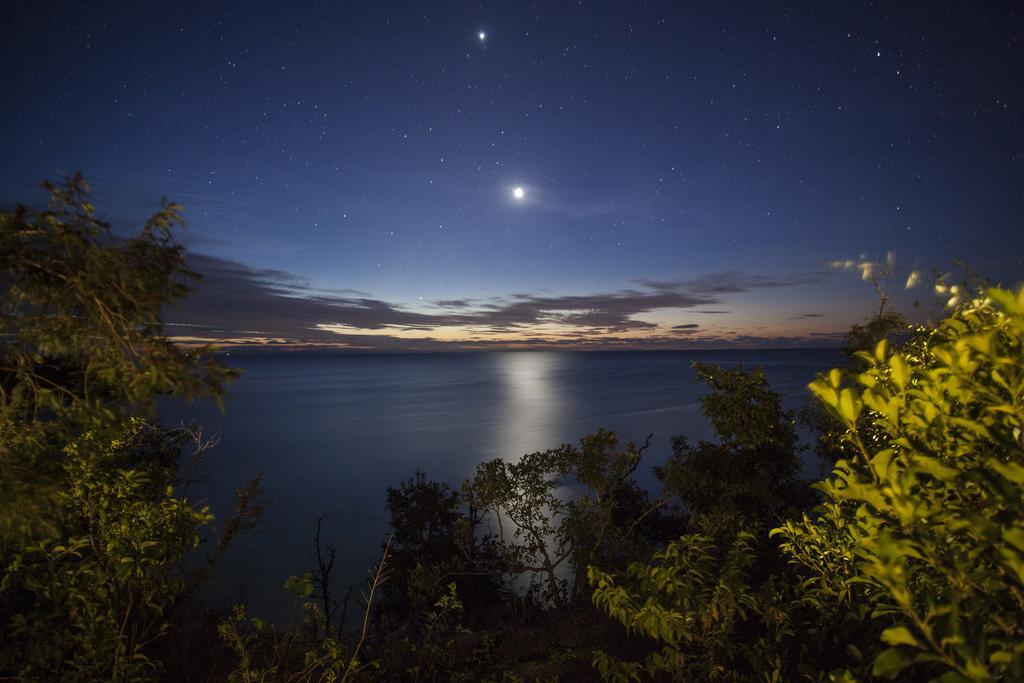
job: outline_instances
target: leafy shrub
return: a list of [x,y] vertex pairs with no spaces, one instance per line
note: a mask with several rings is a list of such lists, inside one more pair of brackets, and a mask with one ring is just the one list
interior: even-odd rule
[[749,573],[755,557],[751,533],[741,532],[723,549],[717,548],[710,536],[686,535],[669,544],[666,549],[655,553],[651,564],[635,563],[629,566],[627,581],[636,586],[623,585],[613,576],[595,568],[590,569],[589,580],[594,589],[593,602],[624,625],[628,632],[652,638],[659,647],[650,653],[643,662],[621,661],[598,650],[593,662],[604,680],[640,680],[640,673],[652,678],[663,676],[676,680],[735,680],[739,671],[746,669],[749,644],[736,635],[743,623],[759,612],[758,602],[749,584]]
[[180,207],[165,202],[134,238],[115,238],[90,201],[85,180],[75,175],[60,185],[44,183],[51,196],[47,210],[34,211],[21,206],[0,214],[0,563],[0,674],[65,680],[132,679],[151,675],[159,667],[153,652],[171,626],[172,610],[194,593],[232,537],[255,521],[258,480],[250,482],[206,566],[186,578],[178,563],[198,544],[198,530],[212,520],[207,510],[190,504],[177,477],[178,457],[185,440],[193,437],[199,453],[206,449],[189,430],[163,430],[133,416],[151,411],[159,395],[219,397],[236,372],[219,364],[208,347],[186,352],[163,336],[162,310],[185,295],[196,275],[185,266],[185,250],[172,240],[172,229],[181,222]]
[[185,587],[185,577],[179,570],[181,559],[199,544],[199,529],[213,520],[209,511],[175,495],[168,473],[175,469],[183,434],[165,432],[135,417],[126,422],[119,438],[108,441],[87,433],[65,448],[64,470],[68,484],[58,493],[60,532],[42,538],[16,552],[6,569],[0,589],[20,607],[11,617],[2,667],[29,679],[60,676],[61,680],[133,680],[153,674],[158,666],[147,654],[147,648],[168,630],[167,614]]
[[51,199],[48,209],[36,212],[21,206],[11,212],[0,212],[0,470],[0,553],[32,540],[35,533],[54,529],[54,502],[62,485],[63,446],[87,430],[114,438],[124,417],[151,409],[157,396],[164,394],[219,397],[236,372],[218,363],[208,347],[185,352],[163,336],[162,309],[183,297],[198,275],[186,267],[184,248],[172,241],[172,229],[181,223],[181,206],[165,202],[133,238],[118,240],[111,236],[109,224],[97,218],[84,180],[76,174],[61,185],[45,183]]
[[232,683],[278,682],[285,683],[307,683],[313,681],[331,683],[355,680],[366,673],[379,668],[379,661],[365,657],[365,646],[370,636],[370,620],[375,598],[388,577],[390,539],[376,567],[371,570],[366,592],[363,596],[365,607],[361,629],[357,635],[337,633],[325,625],[326,620],[314,592],[314,577],[310,574],[291,576],[285,582],[285,589],[301,602],[303,617],[301,627],[280,632],[266,620],[248,617],[244,606],[236,606],[230,616],[219,623],[218,632],[222,642],[236,655],[236,663],[226,679]]
[[792,510],[807,506],[811,499],[807,494],[806,483],[798,478],[800,460],[794,415],[782,408],[782,395],[770,389],[763,369],[727,369],[693,363],[697,381],[710,386],[710,392],[701,398],[703,411],[714,429],[718,442],[702,441],[692,447],[683,436],[673,439],[673,453],[665,465],[654,471],[665,487],[665,493],[676,501],[690,518],[699,518],[704,528],[721,527],[727,535],[735,532],[738,527],[778,520]]
[[510,574],[529,579],[528,595],[544,605],[562,606],[575,598],[585,585],[584,578],[587,565],[602,558],[624,566],[638,536],[638,524],[660,506],[652,506],[632,477],[646,447],[637,448],[632,442],[620,450],[615,433],[601,430],[580,439],[579,447],[567,444],[558,448],[524,455],[516,463],[498,459],[479,464],[474,479],[466,483],[465,489],[482,511],[490,515],[497,528],[497,548]]
[[418,616],[434,610],[438,602],[447,599],[454,583],[460,602],[459,612],[472,621],[488,619],[505,597],[502,587],[503,566],[492,537],[479,532],[482,516],[469,489],[453,490],[447,485],[429,480],[424,473],[417,471],[414,477],[387,491],[387,507],[392,534],[389,582],[383,588],[380,604],[383,619],[390,623],[415,626],[412,631],[418,631]]
[[[811,389],[843,424],[857,459],[839,461],[831,477],[817,485],[827,499],[815,514],[776,530],[791,560],[807,574],[809,594],[821,602],[867,608],[884,629],[880,637],[888,647],[872,653],[873,674],[891,678],[909,669],[946,681],[1019,680],[1024,677],[1024,350],[1024,295],[993,288],[986,297],[970,301],[932,330],[922,332],[903,349],[892,352],[883,340],[872,353],[860,354],[867,368],[849,383],[837,369],[813,382]],[[885,436],[872,444],[861,438],[863,425]]]

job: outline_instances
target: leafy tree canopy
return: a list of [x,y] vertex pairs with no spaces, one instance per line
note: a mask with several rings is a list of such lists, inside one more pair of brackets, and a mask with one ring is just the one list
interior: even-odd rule
[[[827,500],[816,514],[777,530],[793,561],[807,570],[821,599],[851,599],[872,605],[873,615],[887,625],[880,638],[889,646],[874,657],[874,675],[892,677],[911,667],[946,680],[1020,680],[1024,675],[1024,293],[991,288],[986,295],[965,303],[953,315],[903,348],[892,352],[883,340],[872,353],[860,354],[868,369],[848,383],[837,370],[815,381],[810,388],[842,423],[857,457],[839,461],[832,476],[818,485]],[[860,436],[864,422],[886,437],[868,444]]]
[[88,184],[77,174],[59,184],[43,183],[51,198],[47,209],[35,212],[23,206],[0,214],[0,467],[5,474],[0,483],[0,546],[51,520],[47,500],[52,502],[61,473],[62,448],[70,438],[89,430],[115,430],[122,417],[153,408],[154,399],[163,393],[191,397],[206,394],[218,399],[235,372],[216,362],[209,347],[186,352],[163,336],[162,312],[186,294],[198,275],[186,267],[184,249],[172,240],[172,229],[181,223],[181,206],[167,202],[146,221],[138,235],[127,239],[115,238],[90,201]]
[[172,628],[173,612],[197,587],[233,537],[258,519],[258,478],[241,490],[238,505],[206,565],[190,575],[182,571],[181,560],[199,544],[199,530],[213,519],[205,507],[191,504],[177,470],[182,451],[191,439],[196,463],[208,447],[191,428],[163,429],[138,416],[153,409],[158,395],[219,397],[236,373],[217,362],[209,347],[186,353],[164,336],[161,314],[185,294],[198,276],[186,267],[184,249],[172,240],[172,228],[181,223],[180,206],[165,202],[133,238],[119,239],[97,215],[84,180],[76,175],[59,184],[44,183],[51,196],[48,208],[37,212],[22,206],[0,214],[0,564],[0,673],[36,680],[142,680],[155,676],[161,665],[152,655],[154,644]]

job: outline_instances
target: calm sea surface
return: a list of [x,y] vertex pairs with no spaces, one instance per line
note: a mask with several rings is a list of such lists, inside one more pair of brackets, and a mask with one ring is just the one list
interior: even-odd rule
[[695,440],[712,435],[698,403],[702,390],[693,382],[692,360],[726,366],[763,366],[773,387],[786,395],[788,407],[798,408],[808,395],[806,385],[818,373],[843,362],[835,350],[702,351],[698,352],[508,352],[455,354],[234,356],[229,363],[246,371],[231,388],[224,416],[209,404],[164,405],[161,416],[165,424],[196,419],[208,434],[220,432],[220,443],[204,467],[204,477],[192,494],[209,503],[221,521],[229,514],[233,490],[260,471],[272,505],[263,527],[238,541],[210,593],[217,600],[230,601],[244,597],[266,616],[286,618],[288,602],[280,588],[287,576],[311,569],[312,539],[317,515],[325,517],[323,539],[337,547],[336,586],[354,585],[357,596],[369,566],[376,561],[387,526],[385,491],[422,469],[430,478],[457,485],[472,474],[477,463],[497,457],[514,459],[524,453],[551,448],[602,427],[616,431],[622,439],[643,440],[649,432],[655,434],[639,479],[653,490],[650,466],[664,461],[672,435],[684,434]]

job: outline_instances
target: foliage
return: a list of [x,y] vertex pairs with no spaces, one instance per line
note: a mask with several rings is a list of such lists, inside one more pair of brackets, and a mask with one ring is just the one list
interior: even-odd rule
[[571,449],[573,489],[579,491],[577,497],[568,499],[565,531],[573,549],[571,560],[574,571],[574,597],[587,586],[587,568],[596,562],[610,569],[624,569],[634,557],[648,553],[662,519],[660,515],[662,501],[651,502],[645,491],[638,486],[633,476],[650,444],[651,435],[640,448],[630,441],[623,450],[619,448],[618,437],[612,432],[603,429],[580,439],[578,448]]
[[[931,331],[893,353],[883,340],[873,352],[860,355],[867,368],[849,387],[837,370],[817,379],[810,387],[844,426],[857,459],[838,461],[832,477],[818,484],[827,501],[814,515],[776,530],[793,562],[807,572],[809,592],[820,602],[839,601],[868,607],[884,628],[881,638],[888,647],[872,654],[874,675],[892,678],[908,668],[942,680],[1020,680],[1024,674],[1024,381],[1024,295],[993,288],[986,297],[969,301]],[[886,436],[879,443],[865,443],[860,434],[865,423]]]
[[433,603],[449,572],[458,570],[457,562],[462,538],[461,496],[447,485],[428,480],[423,472],[417,470],[414,477],[387,491],[387,507],[393,536],[392,571],[394,579],[386,589],[384,598],[393,610],[405,608],[415,611],[427,607]]
[[[892,343],[908,338],[912,331],[904,315],[892,308],[888,282],[895,269],[894,253],[889,253],[885,262],[863,261],[855,266],[862,271],[863,279],[870,281],[878,296],[878,309],[859,323],[853,324],[845,335],[842,350],[850,366],[842,371],[859,373],[867,369],[858,353],[873,349],[883,340]],[[800,412],[799,418],[814,436],[816,451],[827,473],[839,459],[855,457],[855,452],[845,436],[845,425],[834,417],[820,401],[810,399]],[[912,269],[906,283],[906,288],[915,287],[921,280],[921,273]],[[872,441],[879,437],[867,425],[860,425],[862,439]]]
[[262,661],[267,655],[262,652],[257,653],[258,649],[273,652],[273,648],[260,647],[267,641],[263,636],[269,629],[269,625],[265,620],[248,617],[244,605],[235,605],[230,616],[218,625],[218,634],[228,647],[237,656],[237,664],[228,677],[229,683],[258,683],[277,680],[278,668],[275,663]]
[[443,672],[451,670],[455,663],[452,659],[453,634],[459,631],[459,616],[464,608],[458,597],[456,584],[453,582],[448,584],[446,593],[441,596],[430,609],[422,612],[423,632],[422,640],[415,644],[410,643],[410,651],[415,654],[415,663],[408,671],[416,681],[423,679],[436,680]]
[[561,478],[569,471],[570,447],[564,447],[522,455],[518,462],[509,462],[499,458],[480,464],[470,485],[479,505],[494,515],[502,556],[515,574],[529,573],[531,577],[530,591],[538,593],[543,601],[558,605],[565,603],[568,593],[567,578],[558,574],[558,567],[570,557],[569,542],[564,532],[566,503],[557,494]]
[[651,564],[635,563],[628,568],[628,581],[635,584],[635,589],[624,586],[610,574],[591,567],[589,578],[594,587],[593,602],[624,625],[628,631],[653,639],[659,648],[651,652],[643,662],[621,661],[600,651],[596,651],[594,664],[603,679],[614,681],[639,680],[641,672],[652,678],[664,676],[674,680],[736,680],[740,672],[748,667],[749,647],[737,634],[744,622],[757,615],[760,608],[749,582],[749,572],[754,559],[752,534],[742,531],[721,551],[709,536],[686,535],[671,543],[664,550],[655,553]]
[[500,578],[504,569],[492,537],[478,533],[482,516],[469,490],[453,491],[448,485],[429,480],[423,472],[417,471],[414,477],[387,491],[387,506],[392,534],[390,578],[382,593],[380,604],[383,618],[397,624],[416,625],[418,616],[434,608],[437,602],[450,593],[450,584],[454,583],[461,600],[460,612],[476,621],[493,616],[494,606],[504,599]]
[[[730,531],[756,521],[773,508],[744,487],[741,466],[732,471],[721,463],[763,445],[729,434],[730,425],[751,425],[753,433],[772,434],[756,411],[757,401],[741,401],[749,392],[749,377],[723,387],[724,399],[704,403],[723,445],[716,463],[711,445],[676,450],[672,471],[659,473],[684,506],[696,511],[695,528],[712,530],[714,537],[686,534],[647,565],[633,564],[625,578],[592,567],[595,602],[635,633],[646,636],[652,648],[640,661],[597,652],[594,666],[608,680],[637,680],[644,676],[708,680],[718,677],[734,680],[854,680],[874,677],[984,681],[1021,679],[1024,651],[1024,485],[1024,294],[991,289],[987,296],[965,303],[935,329],[921,329],[894,353],[885,340],[856,358],[861,372],[834,370],[811,385],[840,429],[834,430],[857,459],[840,459],[831,478],[816,485],[826,498],[812,513],[789,519],[773,532],[790,563],[790,571],[767,562],[775,552],[756,536],[747,536],[745,575],[729,571],[738,565],[725,552]],[[700,592],[728,573],[735,581],[718,580],[745,608],[743,622],[709,622]],[[708,641],[698,625],[730,626],[724,642]]]
[[29,679],[60,675],[62,680],[133,680],[153,674],[158,664],[147,656],[147,646],[167,632],[166,616],[186,585],[178,568],[180,560],[199,543],[198,529],[212,521],[209,511],[174,495],[173,488],[165,484],[175,467],[184,433],[164,432],[135,417],[125,423],[121,436],[108,442],[89,432],[67,446],[63,465],[68,485],[58,493],[60,532],[40,539],[17,552],[7,566],[2,585],[5,595],[15,595],[23,608],[12,614],[2,667]]
[[[430,559],[439,548],[455,555],[468,541],[455,542],[472,507],[475,524],[490,523],[493,536],[474,533],[467,538],[491,542],[505,562],[490,566],[491,572],[508,572],[511,591],[541,607],[542,620],[554,624],[586,589],[589,577],[636,600],[636,605],[662,604],[659,615],[669,615],[681,597],[677,584],[644,579],[648,571],[660,581],[667,566],[693,592],[688,598],[686,620],[704,623],[707,631],[691,631],[678,651],[648,653],[642,665],[626,656],[598,655],[605,674],[668,671],[685,654],[687,675],[725,676],[729,667],[752,666],[753,659],[776,671],[782,667],[771,658],[771,642],[784,638],[786,620],[772,568],[787,569],[763,532],[765,522],[777,521],[814,501],[798,478],[799,452],[792,414],[783,409],[781,396],[769,388],[763,371],[727,370],[697,365],[697,377],[712,388],[704,399],[705,411],[719,435],[719,443],[702,442],[696,449],[677,449],[674,458],[657,471],[665,485],[662,497],[652,502],[632,478],[648,445],[620,447],[616,435],[602,429],[574,445],[528,454],[513,462],[500,459],[480,464],[474,477],[463,485],[460,496],[420,475],[389,491],[389,508],[399,545]],[[434,561],[417,565],[408,580],[410,599],[436,599],[445,576]],[[675,539],[650,568],[634,562],[671,538]],[[743,614],[721,612],[730,596],[735,597]],[[636,584],[628,589],[616,583],[614,572],[627,572],[626,584]],[[669,515],[668,500],[676,501],[684,517]],[[679,527],[692,529],[679,540]],[[446,672],[448,677],[459,675],[457,667]],[[698,575],[708,580],[705,586],[695,580]]]
[[868,317],[862,323],[854,324],[847,333],[844,340],[843,352],[856,368],[862,359],[859,355],[864,349],[874,348],[880,342],[884,340],[890,343],[900,335],[908,330],[908,325],[905,317],[900,313],[890,310],[880,310],[877,315]]
[[763,533],[766,523],[778,521],[811,504],[804,482],[798,479],[799,447],[793,415],[783,408],[781,395],[770,389],[763,370],[727,369],[694,363],[696,378],[711,389],[702,399],[703,408],[718,438],[717,442],[703,441],[692,447],[683,436],[673,439],[673,453],[664,466],[654,469],[664,488],[660,502],[675,501],[682,516],[684,532],[654,554],[651,563],[632,562],[622,577],[605,568],[589,567],[594,603],[627,628],[627,632],[647,639],[649,645],[641,658],[616,656],[603,649],[596,650],[594,664],[604,680],[640,680],[644,678],[683,680],[779,680],[783,667],[780,653],[790,617],[784,611],[785,598],[777,584],[785,567]]
[[159,395],[218,397],[236,373],[217,363],[208,348],[185,353],[163,335],[161,312],[188,292],[188,282],[199,277],[185,266],[183,248],[172,240],[171,231],[180,221],[180,207],[165,202],[134,238],[120,239],[96,214],[83,179],[76,175],[59,185],[45,183],[51,199],[48,209],[36,212],[21,206],[0,214],[0,472],[0,566],[3,572],[0,606],[0,673],[67,680],[132,679],[152,675],[160,666],[154,655],[184,602],[192,598],[232,538],[258,519],[258,478],[244,488],[236,512],[204,566],[188,576],[181,569],[181,559],[198,545],[200,528],[212,521],[209,512],[187,500],[188,481],[179,481],[178,464],[182,448],[191,440],[195,466],[209,447],[193,429],[161,430],[136,416],[152,409]]
[[460,516],[460,496],[447,485],[428,480],[423,472],[417,471],[413,478],[402,483],[398,489],[388,487],[387,502],[390,526],[394,531],[394,543],[423,562],[435,562],[450,556],[456,549],[455,538]]
[[638,525],[653,510],[644,491],[638,487],[632,477],[644,451],[631,442],[619,451],[617,437],[605,429],[581,439],[578,447],[566,444],[558,448],[524,455],[516,463],[498,459],[479,464],[475,477],[466,484],[466,489],[483,511],[493,516],[497,530],[497,547],[510,573],[529,578],[528,593],[542,604],[565,605],[584,585],[583,579],[587,564],[600,558],[611,559],[616,556],[623,566],[638,532]]
[[98,218],[84,180],[76,174],[60,185],[44,183],[51,196],[48,209],[36,212],[21,206],[0,214],[0,470],[0,552],[20,545],[41,529],[54,528],[53,504],[61,487],[63,447],[75,436],[87,430],[112,436],[123,417],[152,407],[156,395],[173,394],[190,397],[206,394],[218,397],[235,373],[215,361],[208,347],[185,353],[163,336],[161,312],[188,292],[188,282],[199,277],[186,267],[184,249],[172,241],[171,230],[181,223],[181,206],[167,202],[147,220],[138,236],[128,239],[113,238],[109,224]]
[[270,623],[258,618],[249,618],[243,606],[236,606],[230,617],[220,623],[218,630],[221,639],[236,655],[236,665],[227,678],[233,683],[251,683],[267,681],[294,683],[314,681],[329,683],[355,680],[363,674],[379,667],[379,661],[363,659],[364,646],[370,634],[370,620],[375,598],[388,577],[389,540],[376,567],[371,571],[367,591],[363,596],[365,606],[362,626],[357,638],[335,632],[326,624],[319,602],[314,595],[314,579],[311,573],[287,578],[285,589],[302,602],[304,617],[302,627],[279,633]]
[[673,453],[665,465],[655,470],[668,495],[674,497],[688,516],[705,518],[703,523],[722,526],[729,534],[739,526],[777,520],[791,509],[807,505],[806,485],[798,477],[800,459],[794,416],[783,408],[781,395],[770,389],[763,370],[726,369],[694,363],[697,380],[712,389],[702,399],[703,411],[711,423],[718,438],[718,443],[703,441],[692,447],[683,436],[673,439]]
[[[860,272],[862,279],[870,283],[878,297],[878,309],[861,323],[853,324],[845,336],[843,352],[858,371],[863,369],[856,366],[859,362],[857,354],[866,349],[872,349],[882,340],[893,342],[909,329],[904,316],[892,308],[891,281],[897,272],[896,255],[890,250],[884,260],[875,260],[862,257],[859,261],[850,260],[834,262],[830,265],[846,270],[854,269]],[[920,283],[922,275],[917,269],[911,269],[905,283],[905,289],[910,289]]]

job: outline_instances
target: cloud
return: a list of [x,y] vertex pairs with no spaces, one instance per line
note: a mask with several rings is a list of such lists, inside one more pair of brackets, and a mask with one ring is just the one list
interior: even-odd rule
[[827,276],[825,272],[800,273],[772,276],[749,274],[732,271],[724,271],[687,279],[669,280],[636,279],[632,282],[657,291],[677,291],[684,289],[699,294],[711,295],[741,293],[757,289],[764,289],[788,287],[819,283]]
[[818,318],[823,317],[823,314],[819,313],[807,313],[788,318],[791,320],[800,320]]
[[190,266],[203,275],[203,280],[183,302],[166,316],[171,334],[183,341],[215,340],[221,343],[241,344],[248,338],[253,344],[338,345],[356,348],[417,348],[458,345],[474,347],[543,344],[587,346],[598,342],[607,345],[630,343],[654,346],[679,342],[679,335],[697,333],[696,323],[674,326],[672,337],[657,338],[657,324],[637,317],[659,309],[689,309],[721,303],[724,295],[764,288],[795,286],[820,281],[816,274],[796,274],[771,277],[729,272],[678,280],[636,280],[634,286],[609,292],[562,295],[523,292],[484,299],[463,298],[434,301],[428,310],[416,310],[353,290],[317,291],[292,274],[278,270],[253,268],[240,263],[201,254],[190,255]]
[[473,305],[476,299],[465,298],[461,299],[437,300],[430,303],[443,308],[455,308],[459,309],[463,308],[467,308]]
[[431,329],[447,322],[444,317],[408,311],[381,300],[365,296],[353,295],[351,291],[330,292],[312,290],[301,280],[288,272],[266,269],[255,269],[236,262],[199,254],[190,254],[189,265],[202,275],[202,280],[176,311],[171,311],[167,317],[170,323],[200,325],[226,333],[255,329],[267,330],[270,336],[302,339],[310,337],[329,338],[329,333],[317,333],[316,326],[323,322],[335,323],[361,329],[381,329],[387,326],[419,326]]
[[627,289],[613,292],[583,295],[541,296],[526,294],[512,295],[511,300],[485,304],[482,309],[473,314],[473,322],[477,324],[500,326],[526,326],[544,323],[603,329],[608,332],[655,328],[656,324],[632,318],[638,314],[664,308],[689,308],[710,302],[709,297],[684,291]]

